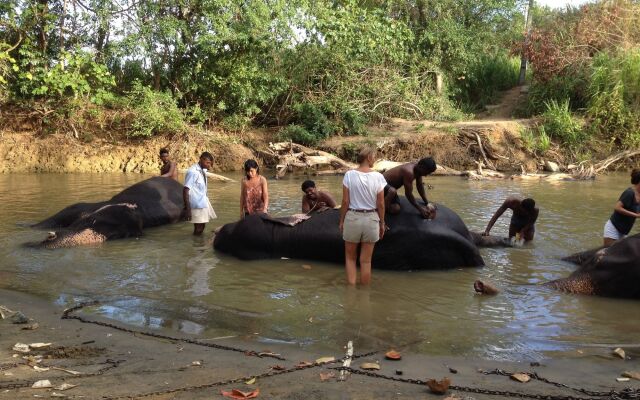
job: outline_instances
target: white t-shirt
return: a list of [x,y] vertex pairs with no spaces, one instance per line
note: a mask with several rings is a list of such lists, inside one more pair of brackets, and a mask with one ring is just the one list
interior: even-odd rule
[[355,170],[350,170],[345,175],[343,181],[343,185],[349,189],[349,197],[350,201],[349,206],[350,209],[365,210],[377,209],[376,199],[379,192],[383,191],[387,183],[385,179],[381,173],[374,171],[366,173]]

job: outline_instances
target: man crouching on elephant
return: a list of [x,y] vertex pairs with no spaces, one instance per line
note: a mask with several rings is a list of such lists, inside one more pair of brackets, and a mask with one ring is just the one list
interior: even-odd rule
[[325,191],[318,190],[314,181],[310,180],[307,180],[302,183],[301,188],[305,194],[302,199],[302,213],[308,214],[312,211],[319,212],[325,211],[329,208],[336,208],[336,203],[331,194]]
[[215,213],[207,196],[207,182],[206,171],[211,167],[213,160],[213,156],[207,152],[203,152],[198,163],[194,164],[186,171],[185,182],[183,190],[184,212],[185,219],[192,222],[194,225],[193,235],[201,235],[204,230],[206,223],[211,219],[216,218]]
[[[418,163],[407,163],[393,168],[387,171],[383,175],[388,185],[384,188],[385,202],[385,207],[389,213],[394,215],[400,213],[400,206],[398,198],[397,191],[401,186],[404,186],[405,195],[407,199],[419,212],[422,217],[429,219],[435,217],[435,207],[430,205],[426,197],[425,189],[421,178],[432,173],[436,170],[436,164],[432,157],[422,158]],[[413,192],[413,183],[415,180],[418,192],[425,204],[425,206],[417,204]]]

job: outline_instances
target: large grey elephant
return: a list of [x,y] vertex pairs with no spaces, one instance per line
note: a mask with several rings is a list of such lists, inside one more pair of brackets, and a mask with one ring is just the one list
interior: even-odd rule
[[[405,199],[401,198],[402,213],[395,215],[386,215],[386,222],[390,229],[381,241],[376,244],[372,260],[374,268],[398,270],[440,269],[483,266],[484,262],[465,224],[455,212],[442,205],[438,205],[437,217],[433,220],[423,219]],[[344,263],[344,244],[339,228],[339,210],[332,210],[311,214],[311,218],[290,227],[282,220],[264,215],[251,215],[240,221],[224,225],[218,232],[214,240],[214,248],[219,251],[233,255],[239,258],[249,260],[284,257]]]
[[616,242],[609,248],[598,248],[574,254],[564,259],[580,266],[568,277],[549,282],[547,286],[567,292],[579,294],[590,294],[610,297],[633,298],[640,299],[640,233]]
[[183,185],[173,179],[161,177],[154,177],[135,184],[127,188],[107,201],[94,203],[78,203],[65,208],[56,214],[34,225],[38,229],[58,230],[49,233],[49,237],[39,244],[43,247],[50,248],[68,247],[86,244],[98,243],[114,239],[140,236],[145,228],[153,227],[176,222],[181,219],[183,211],[182,189]]

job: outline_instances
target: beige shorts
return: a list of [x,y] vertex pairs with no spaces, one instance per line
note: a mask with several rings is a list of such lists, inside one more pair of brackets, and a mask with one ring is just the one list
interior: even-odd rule
[[380,219],[377,212],[361,213],[351,211],[347,211],[345,218],[343,229],[343,239],[348,242],[357,243],[376,243],[379,239],[379,227]]

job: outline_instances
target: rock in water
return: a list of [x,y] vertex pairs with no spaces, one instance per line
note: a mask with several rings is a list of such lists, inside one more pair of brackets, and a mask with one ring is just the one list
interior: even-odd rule
[[557,163],[550,161],[546,160],[544,164],[544,168],[546,171],[553,172],[559,172],[560,169]]

